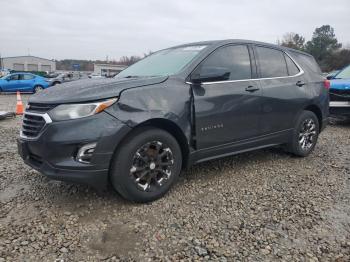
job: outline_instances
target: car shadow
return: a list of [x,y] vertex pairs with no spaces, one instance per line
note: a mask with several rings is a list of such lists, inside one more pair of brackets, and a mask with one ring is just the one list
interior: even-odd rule
[[[258,150],[226,157],[197,164],[182,172],[175,186],[170,190],[169,194],[171,195],[173,191],[182,190],[183,185],[190,182],[195,184],[197,179],[203,179],[208,181],[213,180],[227,171],[234,169],[243,169],[251,163],[254,162],[264,163],[276,158],[281,159],[290,159],[294,157],[287,153],[282,148],[277,147],[275,148],[271,148]],[[145,204],[135,203],[128,201],[123,198],[109,185],[107,189],[103,190],[98,190],[90,186],[78,184],[73,184],[61,181],[53,181],[43,176],[42,186],[38,187],[44,191],[39,194],[44,195],[49,191],[54,194],[49,197],[53,203],[66,209],[70,209],[75,206],[84,207],[88,206],[92,202],[106,202],[115,206],[122,206],[131,207]],[[69,203],[70,208],[65,205]]]
[[333,126],[348,127],[350,127],[350,118],[346,119],[337,118],[333,117],[332,116],[329,120],[329,124]]

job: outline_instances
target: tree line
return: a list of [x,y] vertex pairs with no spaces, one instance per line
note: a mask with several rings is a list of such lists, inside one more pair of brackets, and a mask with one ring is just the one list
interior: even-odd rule
[[293,32],[287,33],[283,36],[282,40],[277,41],[279,45],[303,51],[313,55],[316,60],[320,66],[323,72],[329,72],[333,70],[337,70],[342,68],[350,64],[350,49],[342,47],[342,44],[338,42],[334,32],[334,28],[329,25],[323,25],[323,26],[316,28],[312,36],[311,40],[307,41],[305,39],[302,35]]
[[132,65],[132,64],[153,53],[150,50],[149,52],[144,54],[141,58],[141,56],[123,56],[118,60],[78,60],[72,59],[56,60],[56,69],[59,70],[70,71],[74,70],[74,65],[79,64],[79,70],[84,71],[93,71],[94,69],[94,64],[108,64],[123,65],[127,66]]

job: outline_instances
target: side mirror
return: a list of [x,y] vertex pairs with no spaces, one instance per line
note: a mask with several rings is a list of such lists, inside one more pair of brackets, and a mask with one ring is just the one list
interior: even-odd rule
[[327,80],[331,80],[334,79],[334,76],[327,76],[326,78]]
[[192,83],[194,83],[198,84],[203,82],[207,82],[222,81],[229,80],[230,75],[230,71],[228,68],[222,67],[208,67],[204,66],[197,70],[192,74],[191,79]]

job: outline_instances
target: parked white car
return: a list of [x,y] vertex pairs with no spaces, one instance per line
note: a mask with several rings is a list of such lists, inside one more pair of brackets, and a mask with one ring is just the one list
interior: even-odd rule
[[93,74],[95,73],[91,74],[87,77],[92,78],[102,78],[105,77],[100,74]]

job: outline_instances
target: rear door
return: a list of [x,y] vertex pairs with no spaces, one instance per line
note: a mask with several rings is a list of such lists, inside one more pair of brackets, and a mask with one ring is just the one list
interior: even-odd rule
[[21,75],[20,76],[21,86],[21,90],[24,91],[32,91],[35,81],[35,76],[30,74],[23,74]]
[[[296,115],[300,109],[300,105],[301,99],[305,96],[303,90],[305,87],[305,83],[302,70],[292,59],[288,54],[280,50],[265,46],[255,46],[255,53],[258,64],[258,70],[260,79],[260,83],[263,90],[261,127],[262,134],[269,134],[290,129],[294,127],[294,121]],[[302,93],[297,89],[301,89]]]
[[192,74],[198,74],[211,68],[229,68],[229,80],[222,81],[208,82],[192,85],[194,97],[196,138],[198,149],[202,149],[216,146],[251,138],[258,136],[260,132],[261,96],[262,95],[258,80],[251,80],[255,77],[256,71],[255,61],[252,64],[251,54],[247,45],[229,45],[217,49],[202,62]]

